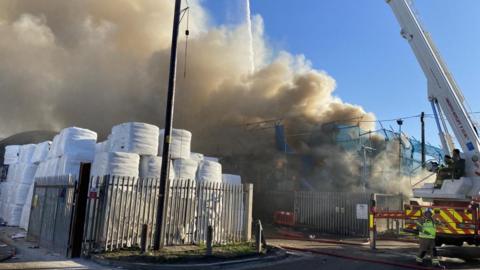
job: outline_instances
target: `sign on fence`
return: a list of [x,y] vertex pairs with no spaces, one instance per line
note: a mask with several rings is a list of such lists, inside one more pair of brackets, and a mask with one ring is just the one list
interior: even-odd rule
[[356,207],[356,215],[357,219],[362,219],[367,220],[368,218],[368,204],[357,204]]

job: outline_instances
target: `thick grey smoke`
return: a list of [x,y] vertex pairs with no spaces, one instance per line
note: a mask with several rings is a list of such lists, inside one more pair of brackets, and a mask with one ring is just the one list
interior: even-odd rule
[[[94,129],[104,136],[114,124],[127,121],[142,121],[159,125],[163,123],[165,92],[167,82],[173,1],[143,0],[72,0],[68,1],[50,0],[2,0],[0,4],[0,130],[0,136],[33,129],[56,129],[74,125]],[[274,119],[283,119],[288,130],[297,132],[310,131],[324,123],[344,119],[351,119],[342,123],[355,124],[356,119],[373,120],[374,116],[358,106],[345,103],[334,95],[335,80],[325,72],[314,69],[303,56],[274,51],[265,42],[261,17],[254,16],[252,22],[255,57],[255,72],[251,72],[249,32],[245,30],[248,25],[210,27],[207,14],[198,1],[190,0],[191,9],[188,57],[185,62],[184,54],[185,38],[180,38],[176,103],[174,127],[191,130],[194,134],[193,147],[197,151],[228,156],[236,154],[263,154],[265,162],[257,162],[259,170],[269,171],[280,169],[282,156],[275,152],[272,132],[249,131],[243,124]],[[301,136],[288,138],[290,143],[300,152],[312,154],[315,160],[314,175],[333,189],[345,189],[358,185],[358,161],[350,154],[339,151],[327,138],[332,134],[325,132],[314,146]],[[360,126],[366,130],[373,129],[373,124],[362,122]]]

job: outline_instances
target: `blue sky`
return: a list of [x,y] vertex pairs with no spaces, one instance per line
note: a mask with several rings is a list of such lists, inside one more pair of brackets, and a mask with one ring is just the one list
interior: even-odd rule
[[[336,79],[337,85],[336,95],[347,102],[361,105],[368,111],[375,113],[379,119],[388,119],[418,114],[422,111],[431,112],[427,98],[426,81],[407,42],[399,36],[400,28],[389,6],[382,0],[294,0],[251,0],[252,14],[258,14],[263,17],[268,41],[273,47],[288,51],[294,54],[303,54],[310,60],[315,68],[324,70]],[[436,44],[474,111],[480,111],[480,78],[479,74],[480,58],[480,0],[416,0],[415,6],[426,29],[431,33]],[[213,23],[218,24],[239,22],[239,8],[244,0],[202,0],[212,16]],[[409,134],[419,138],[419,124],[417,119],[405,120],[404,128]],[[433,119],[427,119],[427,139],[435,144],[439,143]],[[384,125],[396,128],[395,121]]]

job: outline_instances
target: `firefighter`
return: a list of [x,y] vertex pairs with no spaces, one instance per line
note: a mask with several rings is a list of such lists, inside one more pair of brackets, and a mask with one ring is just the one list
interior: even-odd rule
[[417,223],[417,227],[419,231],[419,244],[420,244],[418,257],[417,255],[416,259],[417,263],[422,264],[424,256],[428,254],[431,258],[432,265],[437,266],[441,266],[438,258],[436,252],[435,244],[436,232],[436,225],[439,223],[435,220],[434,220],[432,211],[429,207],[424,211],[423,218]]
[[460,152],[458,149],[453,149],[452,156],[446,155],[444,159],[446,166],[442,166],[438,171],[436,180],[434,184],[434,188],[441,188],[442,185],[445,179],[459,179],[465,175],[465,159],[461,159]]
[[454,149],[452,154],[452,158],[454,162],[453,177],[453,179],[459,179],[465,175],[465,159],[461,158],[459,149]]

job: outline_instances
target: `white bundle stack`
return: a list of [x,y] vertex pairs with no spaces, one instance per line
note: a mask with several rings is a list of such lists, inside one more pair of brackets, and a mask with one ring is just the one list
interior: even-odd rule
[[106,141],[100,142],[96,144],[95,149],[95,153],[108,152],[109,152],[110,148],[109,142],[107,139]]
[[186,180],[195,180],[198,167],[198,161],[191,159],[177,159],[173,161],[173,162],[175,174],[175,179]]
[[[140,177],[143,178],[159,178],[161,173],[162,159],[162,157],[154,156],[141,156],[140,159]],[[169,168],[170,166],[169,174],[169,176],[168,174],[170,180],[175,179],[176,177],[172,162],[170,160]]]
[[206,156],[205,155],[204,160],[209,161],[217,162],[217,163],[219,162],[219,158]]
[[50,159],[55,158],[61,156],[59,145],[61,139],[60,134],[58,134],[54,136],[52,143],[50,147],[50,151],[48,153],[47,158]]
[[20,146],[18,145],[10,145],[5,147],[4,161],[4,165],[11,165],[17,163],[19,160],[20,150]]
[[218,182],[218,183],[222,182],[222,167],[220,163],[212,161],[205,160],[201,162],[200,163],[197,175],[197,181],[202,182],[208,182],[206,181],[214,182]]
[[49,176],[56,176],[69,175],[76,176],[79,174],[80,168],[81,163],[85,162],[89,162],[93,161],[84,157],[86,156],[80,157],[73,155],[66,155],[52,160],[50,167],[47,173],[49,172],[53,172],[53,175],[46,175]]
[[111,136],[109,138],[111,152],[120,152],[135,153],[141,155],[151,155],[156,156],[158,152],[158,148],[159,128],[156,126],[144,123],[134,122],[124,123],[113,127]]
[[93,131],[76,127],[71,127],[63,129],[60,133],[60,138],[58,141],[58,150],[59,156],[69,156],[77,160],[92,161],[94,157],[95,151],[95,147],[97,139],[97,133]]
[[49,153],[52,142],[50,141],[46,141],[36,145],[35,150],[33,154],[31,162],[33,163],[37,163],[37,164],[43,161],[47,158],[48,153]]
[[[170,149],[170,158],[175,159],[190,159],[192,133],[186,130],[176,129],[172,129],[172,135]],[[164,129],[160,130],[159,143],[159,148],[158,152],[161,156],[163,152],[164,133],[165,135]]]
[[241,180],[241,176],[237,175],[227,174],[222,174],[222,182],[228,184],[233,184],[238,185],[242,183]]
[[2,219],[8,223],[8,221],[10,213],[10,203],[14,198],[15,179],[16,179],[18,163],[14,163],[16,164],[10,164],[9,167],[6,181],[2,185],[1,211],[1,215]]
[[34,144],[29,144],[25,145],[22,145],[20,149],[19,162],[20,163],[31,163],[32,158],[36,148],[36,145]]
[[200,153],[196,153],[192,152],[190,154],[190,159],[197,161],[198,163],[204,160],[204,155]]
[[[15,203],[18,205],[23,204],[22,210],[20,215],[19,226],[24,229],[28,230],[29,219],[30,215],[31,205],[34,188],[34,179],[38,169],[39,165],[35,164],[25,164],[21,174],[20,182],[17,186]],[[47,152],[44,152],[44,156],[46,156]],[[33,156],[32,159],[33,162]]]
[[122,176],[133,177],[138,178],[139,174],[140,157],[138,154],[122,152],[102,152],[96,154],[94,161],[92,165],[91,176],[103,176],[107,175]]
[[39,173],[35,177],[46,177],[66,175],[70,174],[74,176],[78,175],[81,162],[92,162],[94,158],[97,137],[97,133],[93,131],[76,127],[70,127],[64,129],[58,134],[54,138],[47,156],[47,159],[40,163]]
[[3,217],[7,222],[8,225],[13,226],[19,226],[22,213],[22,211],[27,200],[30,187],[33,185],[34,178],[37,168],[36,164],[31,163],[37,145],[30,144],[28,145],[24,145],[20,147],[18,163],[10,165],[7,177],[7,185],[6,192],[8,192],[6,197],[7,201],[3,203]]

